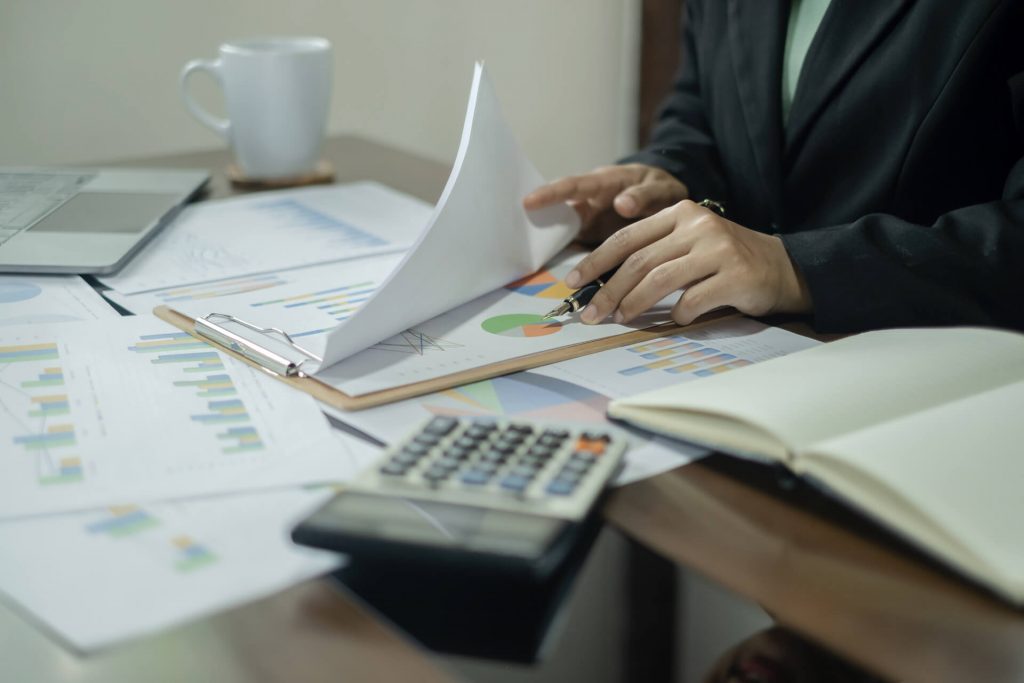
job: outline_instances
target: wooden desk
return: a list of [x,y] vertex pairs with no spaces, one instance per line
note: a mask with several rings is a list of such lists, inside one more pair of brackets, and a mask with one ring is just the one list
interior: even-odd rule
[[623,532],[663,556],[702,573],[727,588],[764,606],[779,622],[883,677],[906,683],[1018,682],[1024,680],[1024,611],[1016,611],[981,592],[901,552],[892,550],[717,470],[696,463],[616,491],[606,509],[606,517]]

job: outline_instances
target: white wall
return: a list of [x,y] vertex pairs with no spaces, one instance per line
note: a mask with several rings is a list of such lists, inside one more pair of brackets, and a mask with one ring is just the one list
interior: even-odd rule
[[[475,58],[485,58],[513,129],[542,173],[552,176],[589,168],[629,151],[633,142],[639,0],[81,0],[0,0],[0,165],[74,163],[216,147],[222,142],[185,113],[177,94],[177,72],[190,57],[214,57],[217,45],[226,39],[271,34],[314,34],[326,36],[335,46],[336,67],[330,132],[353,132],[448,162],[454,158]],[[214,86],[202,75],[193,78],[195,94],[217,112],[223,109]]]

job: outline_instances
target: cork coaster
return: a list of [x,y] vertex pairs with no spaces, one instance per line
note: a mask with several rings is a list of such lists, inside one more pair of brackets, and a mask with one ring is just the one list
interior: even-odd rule
[[239,189],[254,190],[259,189],[264,190],[332,183],[335,177],[335,170],[331,162],[322,159],[312,171],[300,176],[285,178],[272,178],[268,179],[247,177],[235,163],[231,163],[226,170],[226,176],[234,187]]

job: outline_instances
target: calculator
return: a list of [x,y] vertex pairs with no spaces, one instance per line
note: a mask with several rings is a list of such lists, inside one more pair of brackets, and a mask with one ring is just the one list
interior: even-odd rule
[[627,443],[624,434],[608,429],[520,420],[435,417],[420,424],[340,493],[293,529],[293,539],[298,543],[351,554],[354,560],[418,562],[489,566],[493,569],[525,571],[538,576],[558,565],[559,557],[572,549],[567,542],[589,517],[610,482],[621,469]]

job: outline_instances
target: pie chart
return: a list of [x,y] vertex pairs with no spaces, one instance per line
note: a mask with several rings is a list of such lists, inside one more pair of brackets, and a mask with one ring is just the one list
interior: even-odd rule
[[16,280],[14,281],[0,283],[0,304],[5,303],[12,303],[27,300],[35,297],[41,293],[41,289],[36,285],[29,282]]
[[562,326],[560,322],[549,320],[545,320],[542,316],[534,314],[503,314],[486,319],[480,324],[483,330],[492,334],[510,337],[536,337],[549,335],[560,331]]
[[563,299],[569,296],[575,291],[567,286],[561,279],[570,271],[570,266],[566,265],[557,268],[554,272],[550,270],[542,270],[506,285],[506,289],[523,295],[549,299]]
[[576,422],[604,422],[608,397],[567,381],[528,372],[520,372],[443,391],[429,397],[423,406],[434,415],[455,416],[504,416],[555,421],[564,420]]

